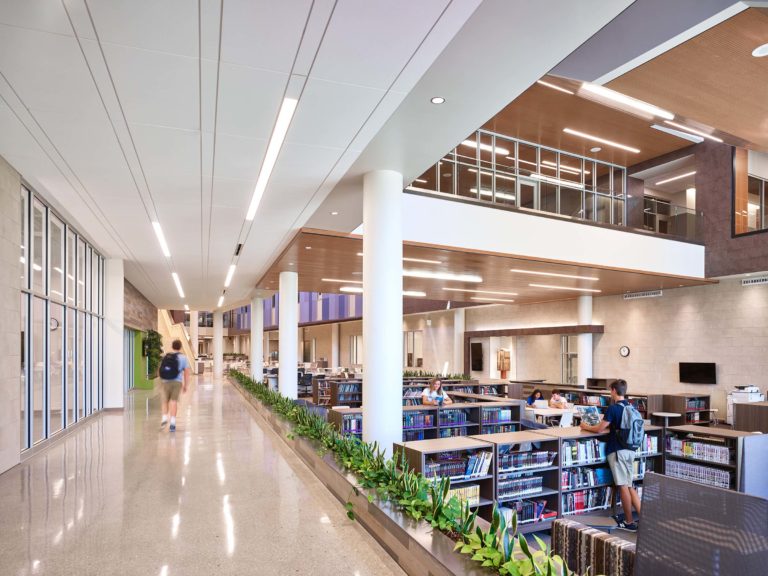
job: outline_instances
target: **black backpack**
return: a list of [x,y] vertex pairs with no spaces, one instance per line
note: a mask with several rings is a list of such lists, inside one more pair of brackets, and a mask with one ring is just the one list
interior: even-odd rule
[[644,433],[644,422],[641,415],[633,405],[628,404],[622,404],[623,408],[621,423],[620,427],[615,430],[616,438],[622,449],[636,451],[642,444]]
[[180,372],[179,364],[178,353],[168,353],[162,359],[159,370],[159,375],[162,380],[172,380],[176,379]]

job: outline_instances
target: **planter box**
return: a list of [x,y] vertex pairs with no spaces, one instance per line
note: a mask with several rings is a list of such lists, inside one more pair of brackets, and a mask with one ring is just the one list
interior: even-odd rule
[[[369,502],[363,489],[355,496],[353,489],[357,484],[354,475],[341,469],[330,452],[320,456],[321,446],[313,441],[300,437],[288,438],[293,432],[293,424],[273,413],[234,380],[230,379],[231,384],[239,391],[260,416],[301,459],[341,503],[352,502],[356,519],[392,557],[407,574],[414,576],[447,576],[452,575],[487,576],[492,573],[454,550],[455,542],[438,530],[433,530],[425,521],[415,521],[395,508],[391,502],[379,500],[376,496],[373,502]],[[479,518],[478,525],[485,525]]]

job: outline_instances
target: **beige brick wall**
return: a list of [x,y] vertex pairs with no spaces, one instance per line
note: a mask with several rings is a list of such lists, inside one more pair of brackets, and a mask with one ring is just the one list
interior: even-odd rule
[[137,289],[129,282],[125,279],[124,286],[124,326],[145,331],[150,329],[154,330],[158,330],[157,308]]
[[20,407],[21,403],[20,368],[20,301],[19,246],[21,235],[20,196],[21,184],[20,175],[0,157],[0,473],[10,468],[19,462],[20,454]]
[[[403,320],[403,331],[422,331],[422,340],[423,366],[419,368],[410,368],[410,370],[417,369],[433,372],[442,372],[447,361],[449,373],[452,369],[453,359],[454,314],[453,310],[407,315]],[[431,325],[426,325],[429,318]]]

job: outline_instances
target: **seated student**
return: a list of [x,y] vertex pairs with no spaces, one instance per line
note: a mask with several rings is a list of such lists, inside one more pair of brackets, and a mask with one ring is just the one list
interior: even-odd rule
[[424,389],[422,393],[422,404],[427,405],[434,405],[451,404],[452,400],[444,390],[443,390],[441,381],[438,379],[434,379],[430,382],[430,386]]
[[540,389],[534,389],[530,396],[528,397],[526,402],[528,406],[533,406],[536,401],[539,400],[543,400],[543,395]]
[[550,408],[554,408],[563,409],[568,408],[568,404],[565,398],[560,395],[558,390],[553,390],[549,403]]

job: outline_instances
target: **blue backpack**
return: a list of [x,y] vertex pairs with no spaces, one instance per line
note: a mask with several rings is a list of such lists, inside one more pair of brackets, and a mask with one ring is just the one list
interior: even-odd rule
[[627,403],[622,405],[623,409],[621,423],[620,427],[615,431],[617,440],[622,449],[636,451],[642,444],[644,433],[644,422],[641,415],[633,405]]

